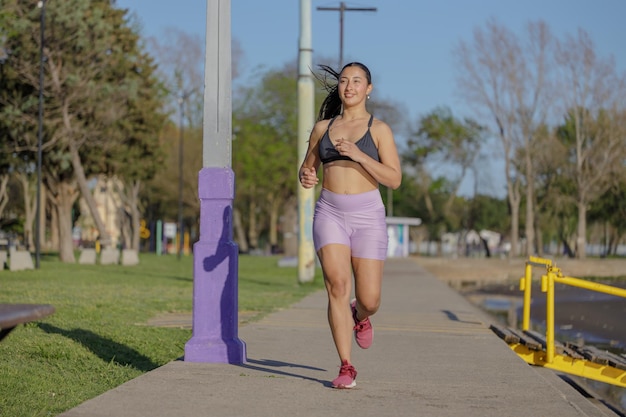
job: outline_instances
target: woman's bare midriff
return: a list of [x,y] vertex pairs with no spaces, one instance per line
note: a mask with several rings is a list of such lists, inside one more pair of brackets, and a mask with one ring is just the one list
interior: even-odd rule
[[339,160],[324,165],[323,170],[323,188],[337,194],[358,194],[374,190],[378,188],[378,184],[360,164],[352,161]]

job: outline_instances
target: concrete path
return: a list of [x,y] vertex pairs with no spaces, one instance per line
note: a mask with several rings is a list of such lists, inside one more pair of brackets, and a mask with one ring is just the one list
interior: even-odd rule
[[290,308],[240,328],[240,338],[247,343],[248,363],[242,366],[223,364],[206,364],[175,361],[141,376],[61,414],[62,417],[193,417],[200,416],[239,417],[299,417],[339,416],[370,417],[395,416],[461,416],[465,417],[512,416],[616,416],[608,408],[586,398],[551,371],[526,365],[505,343],[489,330],[489,318],[452,289],[410,260],[390,260],[386,263],[382,308],[372,319],[375,331],[374,345],[363,351],[354,344],[353,362],[358,372],[357,387],[351,390],[330,389],[330,381],[337,375],[339,363],[326,320],[326,297],[324,291],[313,294]]

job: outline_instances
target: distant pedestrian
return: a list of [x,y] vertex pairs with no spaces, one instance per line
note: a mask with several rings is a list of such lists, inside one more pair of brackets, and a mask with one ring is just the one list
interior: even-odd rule
[[[318,119],[310,135],[307,154],[299,171],[300,184],[305,188],[314,187],[318,182],[317,169],[323,163],[323,178],[321,194],[316,204],[313,223],[313,236],[315,248],[321,264],[328,296],[328,318],[333,339],[341,362],[339,374],[332,382],[334,388],[354,388],[357,372],[351,362],[352,336],[353,331],[358,346],[365,349],[372,345],[373,331],[369,317],[378,311],[381,300],[381,288],[384,262],[386,258],[388,242],[385,217],[385,210],[379,190],[379,184],[396,189],[400,186],[402,176],[399,158],[392,131],[388,125],[368,112],[366,103],[373,88],[369,69],[361,63],[353,62],[344,66],[339,73],[327,66],[319,66],[324,72],[324,77],[319,77],[329,92],[320,109]],[[350,301],[353,275],[355,298]]]

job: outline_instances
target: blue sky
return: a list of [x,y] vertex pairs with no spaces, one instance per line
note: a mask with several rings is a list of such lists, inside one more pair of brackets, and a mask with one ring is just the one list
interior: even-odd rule
[[[374,90],[373,94],[403,104],[408,112],[409,119],[415,119],[439,106],[449,106],[456,116],[472,116],[471,112],[455,95],[456,70],[453,65],[453,48],[462,40],[469,40],[474,29],[492,18],[521,35],[528,21],[545,20],[555,35],[575,34],[580,27],[589,33],[602,57],[614,56],[620,71],[626,70],[626,49],[623,44],[626,34],[626,0],[364,0],[359,2],[345,1],[347,7],[376,7],[376,12],[347,11],[344,16],[344,62],[358,60],[369,66],[373,76]],[[243,48],[244,79],[259,68],[280,68],[285,63],[297,59],[299,31],[299,0],[231,0],[232,22],[232,35]],[[205,37],[206,0],[117,0],[117,5],[135,12],[142,24],[144,36],[162,37],[167,28],[174,28]],[[317,7],[339,7],[340,1],[311,0],[312,38],[315,62],[336,66],[339,58],[339,12],[318,11]],[[503,176],[500,171],[493,176]]]

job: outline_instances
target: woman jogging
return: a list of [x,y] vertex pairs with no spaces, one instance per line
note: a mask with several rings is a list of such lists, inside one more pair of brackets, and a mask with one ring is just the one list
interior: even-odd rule
[[[322,190],[315,208],[313,224],[313,241],[321,264],[328,296],[328,318],[333,339],[341,362],[339,374],[332,382],[333,388],[354,388],[357,372],[351,361],[352,336],[353,332],[358,345],[365,349],[372,345],[373,331],[369,317],[376,313],[380,305],[383,268],[386,257],[388,241],[385,217],[385,210],[379,190],[379,184],[395,189],[399,187],[402,175],[399,158],[392,131],[388,125],[368,112],[366,103],[373,88],[369,69],[361,63],[353,62],[344,66],[339,73],[326,66],[321,66],[325,73],[324,82],[330,76],[338,82],[326,86],[329,93],[321,106],[317,122],[311,132],[307,154],[299,171],[299,181],[304,188],[310,188],[318,184],[317,168],[323,165]],[[352,276],[354,276],[354,292],[356,298],[350,301],[352,289]]]

